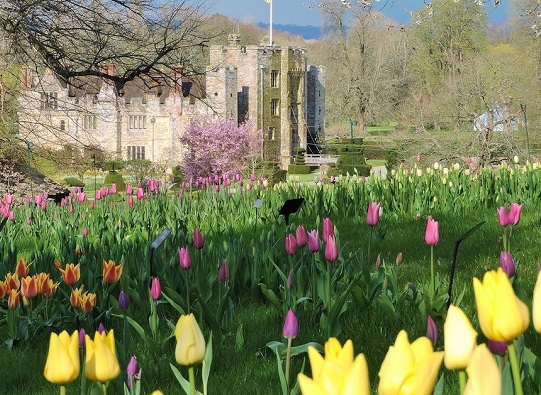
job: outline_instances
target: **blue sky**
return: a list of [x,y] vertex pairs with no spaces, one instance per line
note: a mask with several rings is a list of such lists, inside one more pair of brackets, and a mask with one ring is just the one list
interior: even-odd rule
[[[273,23],[278,24],[293,24],[303,26],[309,25],[320,26],[321,18],[317,4],[317,0],[273,0]],[[206,5],[210,7],[210,12],[224,14],[242,21],[269,23],[269,4],[264,0],[207,0]],[[376,5],[376,9],[379,4],[384,7],[383,11],[391,18],[402,24],[410,24],[411,18],[407,10],[415,10],[423,5],[423,0],[380,0]],[[508,0],[503,0],[499,6],[495,8],[492,2],[486,4],[485,8],[489,16],[490,21],[494,23],[499,23],[506,19],[506,7]],[[474,1],[472,0],[458,0],[461,1]]]

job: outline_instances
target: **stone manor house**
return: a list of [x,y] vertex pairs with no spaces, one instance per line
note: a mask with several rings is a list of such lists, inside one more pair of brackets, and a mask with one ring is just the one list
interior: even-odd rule
[[[184,150],[179,141],[191,119],[203,116],[217,116],[231,118],[239,122],[249,119],[254,121],[254,133],[263,133],[262,155],[267,160],[277,161],[283,169],[291,162],[295,147],[307,148],[309,153],[317,135],[323,132],[325,109],[324,68],[307,65],[306,49],[263,45],[241,45],[239,35],[231,34],[227,46],[211,46],[210,51],[210,63],[204,76],[186,78],[181,71],[172,71],[168,78],[142,79],[131,81],[121,87],[93,76],[66,81],[49,71],[39,74],[31,69],[23,69],[21,76],[22,88],[18,104],[19,130],[20,137],[35,144],[57,149],[67,144],[82,148],[91,147],[100,149],[117,159],[142,159],[174,165],[181,161]],[[114,64],[103,65],[105,72],[114,75]]]

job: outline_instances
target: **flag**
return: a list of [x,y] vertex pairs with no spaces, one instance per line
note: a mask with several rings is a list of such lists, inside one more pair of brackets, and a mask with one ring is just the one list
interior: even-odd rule
[[264,0],[268,3],[270,3],[272,1],[270,0]]

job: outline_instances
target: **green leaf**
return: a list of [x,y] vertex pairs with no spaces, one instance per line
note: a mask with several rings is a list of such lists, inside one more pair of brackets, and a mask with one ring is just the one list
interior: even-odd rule
[[[186,394],[186,395],[190,395],[190,385],[189,381],[185,379],[178,369],[173,364],[169,364],[177,380]],[[204,395],[197,391],[196,389],[196,394],[199,395]]]
[[445,372],[442,372],[438,381],[434,389],[433,395],[442,395],[444,394],[445,380]]
[[162,295],[172,307],[176,309],[181,315],[185,315],[185,313],[184,309],[180,306],[171,298],[164,292],[162,292]]
[[206,303],[199,297],[197,299],[203,311],[203,317],[204,319],[210,327],[212,332],[215,333],[218,342],[221,342],[222,338],[221,326],[212,312]]
[[[126,319],[131,326],[135,329],[141,338],[145,343],[148,347],[149,343],[149,339],[146,334],[145,330],[142,328],[140,324],[139,324],[129,316],[126,316]],[[112,314],[112,316],[123,319],[125,317],[122,315],[116,314]]]
[[212,365],[213,356],[212,335],[212,330],[209,336],[209,340],[206,346],[205,354],[204,359],[202,363],[202,371],[203,391],[204,395],[207,395],[207,385],[210,374],[211,365]]
[[243,333],[243,324],[241,323],[238,328],[236,333],[235,344],[236,349],[238,350],[242,349],[245,343],[245,341]]
[[282,304],[277,297],[276,294],[263,283],[259,283],[260,288],[263,294],[276,308],[280,309],[282,308]]

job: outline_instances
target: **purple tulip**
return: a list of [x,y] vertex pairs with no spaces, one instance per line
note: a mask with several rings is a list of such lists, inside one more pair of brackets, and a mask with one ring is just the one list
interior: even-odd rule
[[286,236],[285,241],[285,246],[286,252],[290,255],[294,255],[296,254],[297,242],[294,235],[290,234]]
[[118,303],[121,310],[125,311],[128,309],[129,305],[129,300],[127,294],[123,291],[121,291],[118,298]]
[[427,219],[427,225],[425,233],[425,240],[426,244],[431,245],[436,245],[439,241],[439,226],[438,222],[434,220],[430,215]]
[[502,251],[500,255],[499,264],[499,265],[507,275],[510,278],[514,276],[516,271],[516,267],[513,259],[511,255],[508,251]]
[[432,342],[434,346],[437,342],[438,338],[438,330],[435,322],[430,315],[427,318],[427,330],[426,337],[432,341]]
[[185,248],[179,248],[178,251],[180,267],[185,270],[189,269],[191,266],[191,261],[187,247]]
[[487,344],[487,346],[492,353],[496,355],[504,356],[507,352],[507,348],[508,348],[507,342],[501,342],[493,340],[488,339]]
[[335,262],[338,258],[338,248],[336,244],[335,236],[331,234],[328,238],[325,249],[325,259],[329,262]]
[[137,358],[134,354],[131,358],[126,370],[127,374],[127,385],[130,389],[133,385],[135,380],[140,380],[141,376],[141,370],[140,368],[138,373],[137,371]]
[[296,230],[296,238],[297,246],[302,247],[304,247],[307,243],[307,237],[306,232],[303,226],[301,225],[299,225]]
[[204,244],[204,239],[202,234],[199,228],[197,228],[194,230],[193,237],[193,243],[195,248],[200,250],[201,249],[203,248]]
[[78,343],[80,348],[84,349],[86,344],[85,337],[86,333],[84,328],[81,328],[78,333]]
[[370,202],[368,206],[366,221],[369,226],[376,226],[379,221],[381,203],[371,202]]
[[229,270],[226,259],[223,259],[220,267],[218,273],[218,281],[221,283],[226,282],[229,278],[230,275]]
[[323,233],[323,240],[326,244],[329,236],[334,236],[334,226],[329,218],[324,218],[322,223]]
[[107,330],[106,329],[102,322],[100,322],[98,326],[98,330],[97,328],[98,333],[102,334],[103,333]]
[[286,316],[283,328],[283,336],[288,339],[292,339],[296,338],[298,334],[299,326],[298,320],[294,313],[292,309],[289,309],[289,310]]

